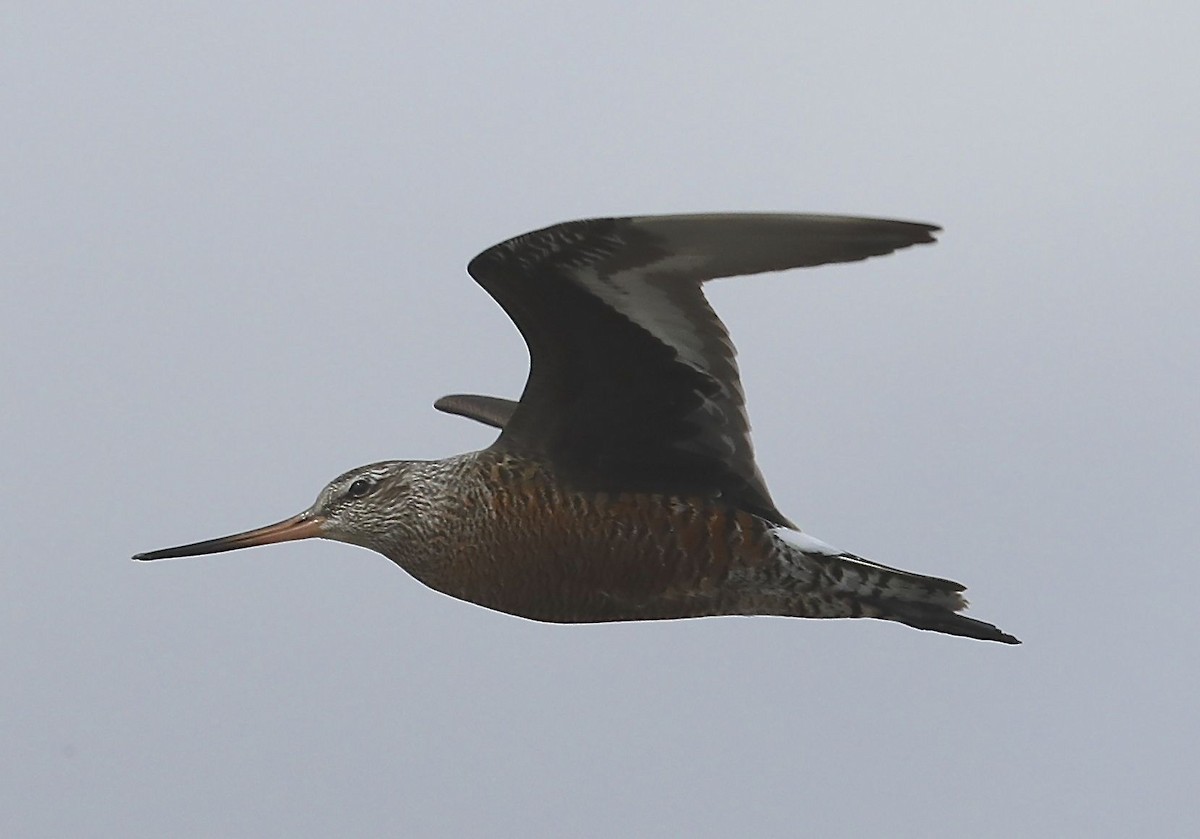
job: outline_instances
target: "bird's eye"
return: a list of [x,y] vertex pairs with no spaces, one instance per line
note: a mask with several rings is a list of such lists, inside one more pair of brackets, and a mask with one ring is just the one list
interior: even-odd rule
[[368,494],[373,487],[373,482],[364,478],[358,478],[347,489],[345,495],[349,498],[361,498]]

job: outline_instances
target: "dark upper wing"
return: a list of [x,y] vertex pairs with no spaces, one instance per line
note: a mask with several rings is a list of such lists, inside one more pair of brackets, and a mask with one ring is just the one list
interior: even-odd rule
[[519,328],[529,347],[532,368],[521,400],[494,446],[548,457],[563,479],[582,489],[650,491],[718,497],[780,523],[787,523],[770,498],[754,460],[733,343],[701,292],[701,282],[715,278],[862,259],[932,240],[936,226],[898,221],[813,215],[731,214],[596,219],[563,223],[508,240],[481,253],[468,266],[469,273],[498,301]]
[[466,417],[496,428],[502,429],[511,417],[518,405],[515,401],[503,398],[468,394],[452,394],[440,398],[433,404],[436,409],[447,413]]

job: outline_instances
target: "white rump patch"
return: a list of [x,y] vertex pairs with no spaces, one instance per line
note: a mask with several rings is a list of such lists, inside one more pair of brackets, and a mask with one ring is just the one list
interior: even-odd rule
[[776,527],[770,531],[772,535],[791,546],[805,553],[829,556],[850,557],[845,552],[807,534],[790,528]]

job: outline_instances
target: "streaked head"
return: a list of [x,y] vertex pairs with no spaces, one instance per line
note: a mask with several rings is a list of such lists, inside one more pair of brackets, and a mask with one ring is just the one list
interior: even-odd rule
[[392,557],[419,523],[428,504],[420,482],[425,461],[386,461],[352,469],[332,481],[321,491],[313,505],[301,513],[271,525],[228,536],[134,555],[136,561],[186,557],[216,553],[267,544],[311,538],[324,538],[362,546]]

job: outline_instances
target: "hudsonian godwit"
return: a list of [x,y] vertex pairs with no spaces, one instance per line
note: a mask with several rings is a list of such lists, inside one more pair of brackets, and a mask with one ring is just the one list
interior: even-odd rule
[[444,396],[436,406],[500,428],[497,440],[484,450],[433,461],[387,461],[356,468],[329,482],[311,507],[290,519],[240,534],[136,555],[141,560],[190,556],[313,537],[347,542],[380,552],[426,585],[457,598],[532,620],[569,623],[742,615],[884,619],[927,630],[1013,644],[1018,640],[988,623],[959,614],[966,606],[960,583],[892,568],[843,551],[801,532],[777,508],[755,463],[733,345],[701,291],[709,279],[864,259],[934,240],[935,226],[901,221],[816,215],[727,214],[610,218],[568,222],[522,235],[486,249],[467,266],[470,274],[505,309],[526,340],[532,365],[520,401],[473,395]]

